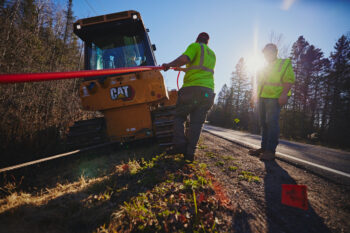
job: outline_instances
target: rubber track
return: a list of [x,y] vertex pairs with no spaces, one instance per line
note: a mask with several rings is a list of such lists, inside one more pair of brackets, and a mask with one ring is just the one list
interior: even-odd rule
[[154,134],[160,146],[163,147],[171,146],[172,145],[173,133],[173,129],[175,110],[175,106],[167,106],[165,107],[161,107],[156,110],[152,112],[152,116],[153,124]]

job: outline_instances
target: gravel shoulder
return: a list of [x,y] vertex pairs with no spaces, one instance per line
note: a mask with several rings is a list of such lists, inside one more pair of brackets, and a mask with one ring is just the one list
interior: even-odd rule
[[[198,152],[196,158],[199,162],[207,164],[209,169],[215,177],[225,188],[227,195],[237,207],[237,211],[234,223],[233,230],[237,232],[350,232],[350,225],[348,220],[350,219],[350,190],[349,186],[335,184],[306,171],[281,161],[269,162],[262,162],[258,158],[247,155],[248,150],[230,142],[207,133],[203,132],[201,138]],[[301,184],[306,185],[308,190],[309,210],[305,211],[290,207],[281,204],[281,184]]]
[[[204,132],[201,136],[194,164],[185,164],[182,155],[171,156],[161,152],[156,143],[145,142],[126,145],[125,148],[106,148],[87,152],[78,156],[50,162],[3,175],[0,180],[0,232],[141,232],[270,232],[310,233],[315,232],[350,232],[350,187],[333,183],[297,167],[281,161],[262,163],[258,158],[247,155],[248,150],[233,143]],[[305,211],[281,204],[281,184],[305,184],[308,189],[309,210]]]

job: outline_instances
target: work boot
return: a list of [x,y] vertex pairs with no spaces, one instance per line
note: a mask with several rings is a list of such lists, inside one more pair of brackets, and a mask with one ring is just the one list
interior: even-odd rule
[[258,156],[265,151],[264,149],[260,148],[258,149],[252,149],[248,151],[248,154],[252,156]]
[[275,160],[275,153],[271,151],[265,151],[259,156],[260,160],[267,161],[271,161]]

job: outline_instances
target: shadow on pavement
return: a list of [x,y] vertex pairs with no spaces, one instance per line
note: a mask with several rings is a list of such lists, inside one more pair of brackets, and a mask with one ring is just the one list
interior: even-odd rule
[[274,161],[265,162],[266,175],[264,179],[265,189],[266,212],[268,229],[269,233],[289,232],[306,233],[311,233],[331,232],[325,224],[323,220],[314,210],[309,203],[309,209],[306,211],[292,207],[286,206],[281,204],[281,200],[282,184],[296,184],[296,181],[282,168]]

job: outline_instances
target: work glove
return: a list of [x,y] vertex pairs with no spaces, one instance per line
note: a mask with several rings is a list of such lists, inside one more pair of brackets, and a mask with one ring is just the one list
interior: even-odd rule
[[170,66],[168,63],[163,63],[162,66],[164,71],[165,71],[169,70]]

